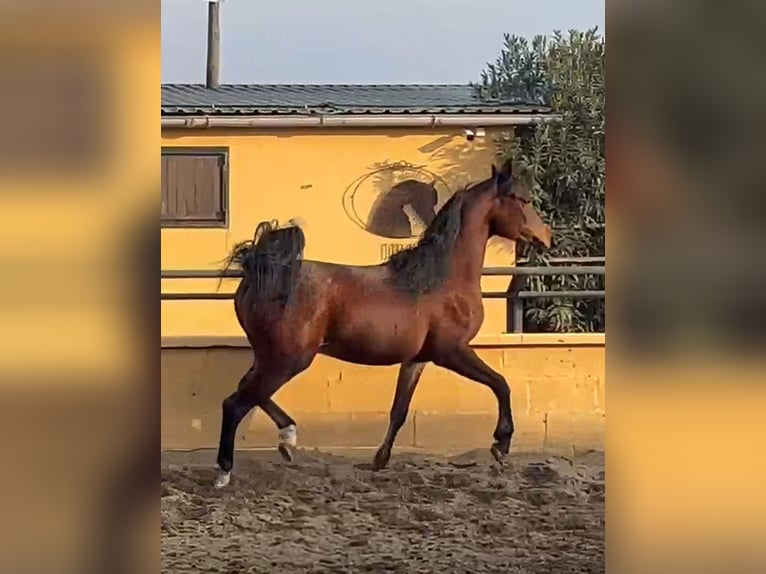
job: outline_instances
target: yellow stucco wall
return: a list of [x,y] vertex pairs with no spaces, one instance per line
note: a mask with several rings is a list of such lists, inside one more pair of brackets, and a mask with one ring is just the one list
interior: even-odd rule
[[[229,226],[225,229],[162,229],[162,269],[214,269],[236,241],[251,238],[256,224],[262,220],[299,218],[304,225],[307,241],[306,258],[353,264],[373,264],[381,261],[381,249],[384,244],[406,244],[414,241],[382,238],[363,230],[349,218],[343,206],[344,192],[358,179],[385,162],[406,162],[423,167],[439,176],[452,191],[487,177],[494,157],[491,134],[468,143],[460,129],[408,129],[300,130],[266,131],[238,130],[164,130],[162,140],[163,146],[212,146],[229,148]],[[242,336],[234,315],[231,301],[162,301],[162,336]],[[480,334],[498,334],[506,329],[506,308],[504,300],[486,300],[486,319]],[[216,288],[216,280],[162,280],[162,292],[211,291]],[[491,242],[484,265],[504,266],[514,264],[513,247],[506,242]],[[510,278],[484,278],[483,290],[505,290]],[[226,280],[221,286],[222,291],[235,289],[235,280]]]

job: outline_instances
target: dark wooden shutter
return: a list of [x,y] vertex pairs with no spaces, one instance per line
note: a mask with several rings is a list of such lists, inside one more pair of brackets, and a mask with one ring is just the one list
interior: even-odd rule
[[162,160],[162,220],[177,225],[190,225],[221,224],[225,223],[224,187],[225,183],[224,171],[225,163],[225,155],[218,153],[194,153],[185,151],[181,153],[163,153]]

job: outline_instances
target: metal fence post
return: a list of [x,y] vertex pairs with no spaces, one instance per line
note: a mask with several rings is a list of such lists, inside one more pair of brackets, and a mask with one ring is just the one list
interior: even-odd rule
[[509,288],[509,296],[507,310],[508,320],[507,318],[508,330],[513,333],[523,333],[523,327],[524,301],[517,294],[524,289],[526,282],[526,275],[513,275]]

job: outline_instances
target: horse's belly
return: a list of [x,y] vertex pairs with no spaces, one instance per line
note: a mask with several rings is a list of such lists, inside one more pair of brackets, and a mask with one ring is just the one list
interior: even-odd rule
[[408,355],[395,348],[372,348],[361,345],[358,342],[348,343],[341,341],[332,341],[334,342],[324,343],[319,349],[319,354],[329,356],[344,361],[357,364],[368,365],[392,365],[401,363],[407,360]]
[[405,362],[418,354],[424,341],[424,332],[415,321],[380,321],[382,322],[368,321],[347,323],[333,332],[329,332],[319,351],[319,353],[357,364],[378,365],[390,365]]

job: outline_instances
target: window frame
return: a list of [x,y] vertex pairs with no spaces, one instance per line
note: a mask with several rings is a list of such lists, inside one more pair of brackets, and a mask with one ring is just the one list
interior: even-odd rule
[[[164,219],[160,216],[162,228],[182,229],[186,228],[201,229],[228,229],[230,224],[229,179],[229,156],[230,148],[221,146],[161,146],[161,157],[166,156],[212,156],[222,158],[222,164],[220,172],[220,190],[221,196],[220,201],[221,211],[224,216],[220,219]],[[162,200],[162,188],[161,190],[161,202]]]

